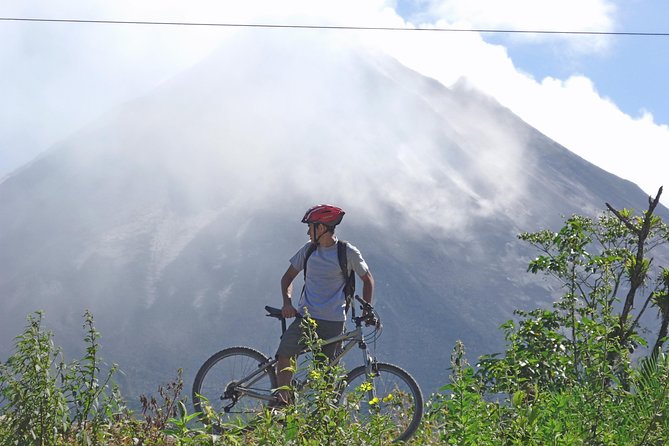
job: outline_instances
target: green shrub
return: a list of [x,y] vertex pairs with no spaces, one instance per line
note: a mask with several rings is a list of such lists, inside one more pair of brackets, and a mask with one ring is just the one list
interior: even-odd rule
[[23,445],[28,444],[51,445],[69,438],[74,438],[87,444],[100,444],[104,439],[103,425],[121,417],[127,410],[118,390],[110,381],[117,368],[113,365],[106,374],[101,375],[102,361],[99,355],[99,334],[94,327],[92,315],[87,311],[84,316],[86,354],[82,360],[65,363],[60,349],[54,346],[52,333],[42,327],[43,313],[37,312],[28,316],[28,324],[24,332],[16,338],[15,351],[0,369],[0,390],[2,397],[0,404],[0,416],[2,420],[1,439],[3,445]]
[[24,332],[16,338],[15,352],[0,369],[0,388],[2,392],[2,404],[0,414],[3,418],[2,444],[11,445],[23,445],[28,444],[47,445],[54,444],[60,433],[68,432],[70,421],[69,409],[63,390],[58,386],[60,366],[57,362],[60,356],[60,351],[54,347],[52,334],[42,329],[42,313],[36,313],[28,317],[28,324]]

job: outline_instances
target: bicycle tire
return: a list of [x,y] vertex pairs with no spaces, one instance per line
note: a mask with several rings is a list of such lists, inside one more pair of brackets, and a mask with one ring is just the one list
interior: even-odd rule
[[[392,364],[378,362],[374,367],[375,371],[369,380],[367,376],[365,366],[360,366],[347,373],[345,386],[340,397],[340,403],[353,403],[351,413],[354,419],[361,422],[376,414],[387,417],[389,422],[388,427],[395,425],[395,430],[391,430],[392,442],[405,441],[415,434],[423,415],[423,398],[421,390],[418,384],[410,374],[401,368]],[[373,385],[370,389],[362,386],[367,380]]]
[[[206,360],[197,372],[192,389],[192,400],[195,411],[200,413],[201,422],[219,429],[226,425],[241,427],[246,426],[264,412],[266,400],[264,400],[240,394],[229,388],[228,397],[225,397],[227,386],[243,378],[269,362],[269,358],[255,349],[247,347],[230,347],[216,353]],[[277,386],[276,374],[273,367],[268,367],[252,384],[253,390],[268,397]],[[224,408],[234,403],[227,413]],[[208,401],[208,408],[202,403]]]

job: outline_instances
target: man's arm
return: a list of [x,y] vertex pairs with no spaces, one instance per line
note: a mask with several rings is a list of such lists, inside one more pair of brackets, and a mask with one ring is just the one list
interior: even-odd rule
[[363,298],[367,303],[372,304],[373,299],[374,287],[374,280],[372,275],[369,270],[365,275],[361,277],[363,284]]
[[283,302],[282,307],[282,315],[286,318],[291,318],[297,316],[297,311],[293,305],[291,300],[292,292],[292,282],[299,273],[299,270],[290,265],[284,274],[281,279],[281,289]]

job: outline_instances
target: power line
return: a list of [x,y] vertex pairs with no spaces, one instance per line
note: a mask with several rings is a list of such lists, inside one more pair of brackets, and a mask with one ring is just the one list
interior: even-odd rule
[[146,21],[102,20],[76,19],[28,18],[0,17],[0,21],[29,22],[66,23],[100,24],[129,25],[174,26],[218,27],[294,29],[354,30],[363,31],[402,31],[425,32],[466,32],[512,34],[544,34],[567,35],[590,35],[613,36],[644,36],[669,37],[669,32],[627,32],[605,31],[530,30],[497,29],[475,28],[417,28],[395,27],[353,26],[303,25],[271,24],[229,23]]

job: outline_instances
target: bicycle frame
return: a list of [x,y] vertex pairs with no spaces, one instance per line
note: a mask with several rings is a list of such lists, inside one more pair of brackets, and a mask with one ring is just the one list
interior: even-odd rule
[[[344,356],[358,344],[359,348],[363,351],[363,360],[368,374],[372,372],[372,368],[375,360],[369,353],[367,349],[367,345],[363,338],[361,325],[357,325],[354,330],[342,334],[323,341],[323,346],[335,343],[347,341],[341,350],[329,363],[330,367],[338,364]],[[259,380],[267,369],[274,366],[279,361],[275,358],[261,365],[258,369],[240,380],[228,384],[224,396],[229,397],[235,393],[270,402],[274,396],[256,392],[249,387]],[[295,383],[295,388],[299,391],[306,387],[308,381],[307,379]],[[235,405],[235,401],[233,398],[233,402],[225,408],[226,412]],[[306,348],[301,354],[309,352]]]
[[323,346],[324,346],[339,342],[348,341],[337,355],[330,361],[329,365],[333,366],[339,363],[342,358],[351,350],[353,349],[356,343],[363,352],[363,359],[365,366],[370,367],[374,360],[367,350],[367,345],[362,336],[362,326],[357,326],[354,330],[332,338],[328,339],[323,342]]

